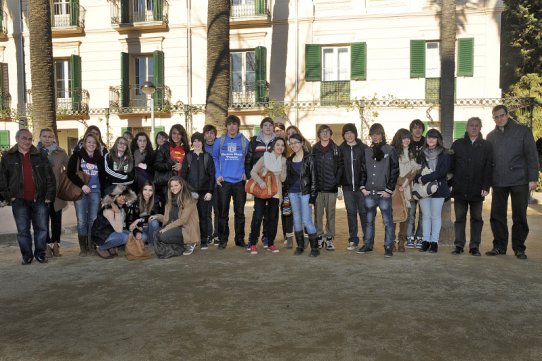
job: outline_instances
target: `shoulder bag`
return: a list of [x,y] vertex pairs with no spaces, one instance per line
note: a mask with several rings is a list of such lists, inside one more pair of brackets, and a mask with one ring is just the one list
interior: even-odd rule
[[[72,182],[69,178],[67,174],[67,170],[65,167],[61,172],[59,176],[57,191],[57,197],[65,201],[76,201],[82,198],[83,194],[83,190]],[[77,163],[76,170],[77,168],[76,175],[81,179],[82,179],[84,184],[87,186],[90,180],[90,176],[83,171],[79,170],[80,166],[80,158]]]

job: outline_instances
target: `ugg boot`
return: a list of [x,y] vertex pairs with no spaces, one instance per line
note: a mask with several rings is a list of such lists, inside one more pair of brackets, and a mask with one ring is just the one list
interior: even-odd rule
[[286,236],[286,248],[290,249],[293,248],[293,237],[292,233],[287,233]]
[[78,235],[79,247],[80,245],[80,251],[79,256],[84,257],[86,257],[88,254],[88,246],[87,235]]
[[91,235],[89,233],[87,241],[88,247],[88,251],[90,256],[94,256],[98,255],[96,251],[97,246],[95,242],[92,239]]
[[295,236],[297,245],[294,255],[300,255],[303,253],[304,249],[304,234],[301,230],[300,232],[295,232]]
[[52,251],[54,257],[59,257],[61,256],[60,251],[59,243],[57,242],[56,242],[53,244]]
[[46,257],[48,258],[52,258],[53,256],[53,249],[51,245],[50,244],[46,244]]
[[309,234],[309,239],[311,247],[310,257],[318,257],[320,254],[319,245],[319,241],[316,234]]
[[405,252],[406,249],[405,248],[406,237],[402,236],[399,236],[397,249],[399,253],[400,252]]

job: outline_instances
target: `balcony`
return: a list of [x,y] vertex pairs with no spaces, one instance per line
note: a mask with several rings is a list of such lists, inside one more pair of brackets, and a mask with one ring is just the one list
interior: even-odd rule
[[8,20],[7,13],[4,11],[2,11],[1,25],[0,30],[0,41],[3,41],[8,40],[8,33],[7,26]]
[[[150,101],[142,91],[140,85],[130,85],[125,89],[121,86],[111,86],[109,89],[110,98],[109,107],[112,113],[129,114],[146,114],[150,113]],[[154,112],[169,113],[171,106],[171,89],[167,86],[160,87],[156,86],[156,91],[153,96],[154,100]]]
[[243,109],[249,110],[261,107],[263,105],[268,103],[269,99],[268,95],[267,82],[262,80],[263,81],[251,82],[245,82],[243,87],[239,87],[234,84],[230,90],[230,108],[242,110]]
[[13,116],[11,106],[11,96],[9,92],[5,92],[0,89],[0,120],[9,120],[13,119]]
[[351,103],[350,92],[350,80],[346,81],[325,81],[321,82],[320,97],[320,102],[322,106],[339,106],[349,104]]
[[271,26],[271,18],[269,8],[268,0],[231,0],[230,25],[231,28],[241,28],[265,26]]
[[112,26],[119,32],[127,32],[135,29],[142,30],[163,30],[167,29],[168,23],[168,15],[169,5],[167,0],[107,0],[110,4],[111,22]]
[[51,9],[51,18],[52,34],[53,38],[68,36],[83,35],[85,24],[84,20],[86,11],[84,7],[80,6],[78,0],[72,0],[68,3],[53,3]]
[[[89,92],[85,89],[74,89],[70,90],[56,90],[56,106],[57,118],[62,119],[69,119],[83,115],[88,115],[89,109]],[[30,88],[27,92],[27,106],[28,112],[32,112],[32,91]]]

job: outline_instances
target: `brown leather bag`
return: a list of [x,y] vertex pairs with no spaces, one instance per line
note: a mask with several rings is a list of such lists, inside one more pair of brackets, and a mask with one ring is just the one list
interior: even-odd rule
[[125,246],[125,255],[128,260],[143,260],[151,258],[150,251],[145,247],[143,239],[136,239],[132,233],[130,233],[128,240]]
[[245,191],[253,195],[258,198],[263,199],[267,199],[271,198],[277,194],[278,190],[277,184],[276,177],[273,173],[268,171],[265,175],[258,174],[266,184],[266,188],[262,189],[252,178],[247,181],[245,185]]
[[[82,198],[84,194],[82,188],[74,184],[69,178],[67,174],[67,170],[65,167],[61,172],[59,176],[57,191],[57,197],[65,201],[76,201]],[[84,184],[87,186],[90,180],[90,176],[81,170],[77,170],[76,175],[81,179],[82,179]],[[79,169],[80,165],[80,159],[77,164],[76,169]]]

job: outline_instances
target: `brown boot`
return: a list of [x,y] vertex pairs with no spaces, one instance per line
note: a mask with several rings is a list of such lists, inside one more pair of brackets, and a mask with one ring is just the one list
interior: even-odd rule
[[52,258],[53,256],[53,250],[51,246],[49,245],[51,244],[47,244],[46,247],[46,257],[48,258]]
[[53,244],[52,251],[54,257],[59,257],[61,256],[60,251],[59,243],[57,242],[56,242]]
[[398,252],[405,252],[405,237],[399,237],[398,244]]
[[87,241],[88,252],[89,256],[93,256],[97,255],[97,251],[96,250],[97,246],[95,242],[92,239],[91,235],[89,233]]
[[109,259],[113,258],[109,251],[102,251],[99,247],[95,249],[96,254],[100,257],[105,259]]

